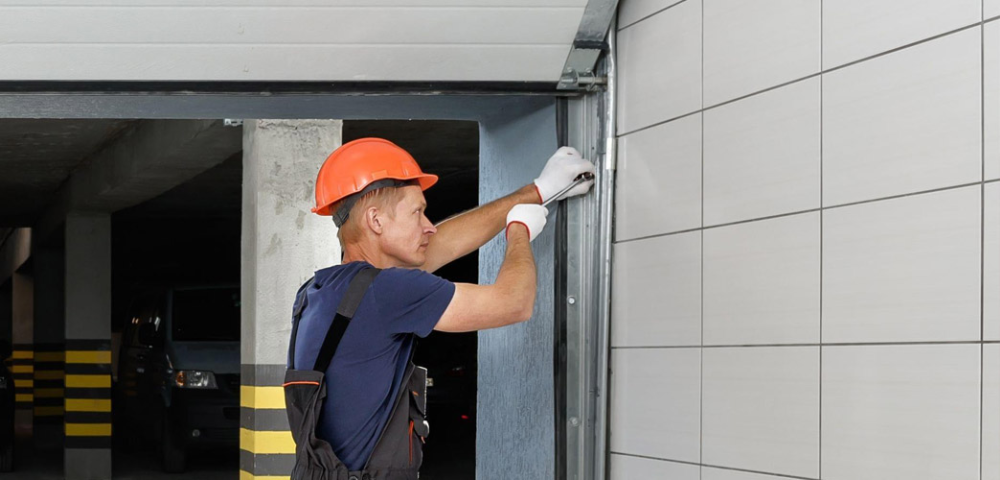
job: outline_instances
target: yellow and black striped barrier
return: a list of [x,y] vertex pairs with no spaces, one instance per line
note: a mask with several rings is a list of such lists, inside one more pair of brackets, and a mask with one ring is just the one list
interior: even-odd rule
[[284,393],[282,386],[286,365],[241,365],[240,460],[240,480],[280,480],[289,478],[295,461],[295,445],[289,426],[285,409]]
[[67,339],[65,357],[65,447],[71,449],[102,449],[111,447],[111,425],[112,421],[111,398],[111,359],[110,340],[89,340]]
[[64,371],[65,353],[63,344],[36,344],[34,358],[34,415],[36,424],[50,424],[59,425],[63,423],[65,397]]
[[11,364],[11,372],[14,380],[15,394],[15,409],[32,411],[34,399],[34,358],[33,345],[29,344],[14,344],[13,348]]

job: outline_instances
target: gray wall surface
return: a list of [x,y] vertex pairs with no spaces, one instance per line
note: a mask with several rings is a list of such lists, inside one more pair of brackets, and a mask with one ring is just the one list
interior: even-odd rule
[[[477,479],[484,480],[512,478],[551,479],[554,475],[553,331],[554,317],[554,228],[556,217],[554,213],[548,218],[548,226],[532,244],[538,272],[538,291],[533,318],[522,324],[479,332],[479,396],[477,422]],[[539,99],[531,103],[502,111],[481,122],[480,203],[492,201],[532,182],[556,148],[555,109],[553,99]],[[480,283],[493,283],[505,256],[506,245],[501,234],[480,250]]]
[[765,1],[704,0],[654,2],[624,0],[619,16],[619,159],[612,310],[611,479],[668,478],[675,480],[882,479],[1000,479],[1000,64],[1000,1]]

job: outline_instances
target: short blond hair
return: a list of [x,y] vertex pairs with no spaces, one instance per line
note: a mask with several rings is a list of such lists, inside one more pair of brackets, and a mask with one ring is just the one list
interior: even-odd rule
[[[389,186],[371,191],[362,196],[351,209],[347,219],[340,227],[337,234],[342,248],[359,241],[362,237],[365,225],[365,211],[374,206],[391,217],[395,217],[395,209],[404,196],[401,188]],[[337,211],[342,201],[330,207],[332,211]]]

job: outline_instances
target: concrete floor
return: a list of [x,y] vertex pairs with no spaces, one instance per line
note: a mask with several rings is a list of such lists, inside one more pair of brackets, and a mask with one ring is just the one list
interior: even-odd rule
[[[145,451],[130,453],[115,450],[113,454],[113,478],[117,480],[174,480],[179,479],[192,480],[239,479],[239,468],[238,453],[231,451],[209,451],[196,453],[189,458],[189,468],[184,474],[168,474],[162,472],[153,453]],[[15,456],[16,460],[15,471],[8,474],[1,474],[0,478],[6,479],[59,480],[63,479],[63,459],[61,450],[35,450],[25,441],[20,441]]]
[[[153,452],[142,451],[130,453],[117,450],[113,452],[113,474],[115,480],[194,480],[239,479],[238,453],[230,451],[209,451],[196,453],[189,458],[189,467],[184,474],[168,474],[161,471]],[[61,450],[34,450],[28,440],[22,439],[17,446],[15,471],[8,474],[0,474],[0,478],[16,480],[63,480],[63,459]],[[428,452],[439,458],[421,472],[421,480],[470,480],[474,478],[474,461],[469,454],[468,445],[439,445],[436,451]]]

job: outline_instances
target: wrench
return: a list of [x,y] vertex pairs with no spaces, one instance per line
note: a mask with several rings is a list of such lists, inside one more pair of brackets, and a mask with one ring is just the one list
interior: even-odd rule
[[595,178],[595,174],[587,172],[580,175],[568,186],[556,194],[551,197],[542,204],[543,207],[547,207],[551,203],[560,199],[560,197],[582,183],[591,180]]

